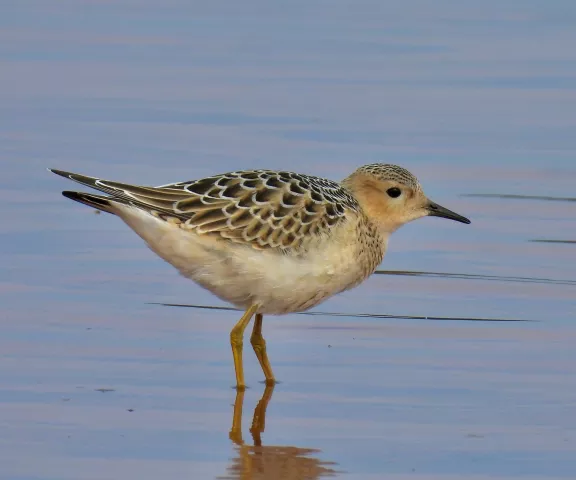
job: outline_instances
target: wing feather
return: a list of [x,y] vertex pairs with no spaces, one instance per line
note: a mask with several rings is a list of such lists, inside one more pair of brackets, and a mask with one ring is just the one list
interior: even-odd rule
[[233,242],[248,244],[257,249],[279,248],[284,249],[303,249],[312,237],[328,231],[344,220],[349,211],[358,212],[360,208],[354,197],[338,183],[316,177],[286,172],[259,170],[235,172],[214,176],[195,181],[170,184],[158,187],[138,186],[53,170],[53,172],[108,194],[112,200],[131,205],[149,212],[159,218],[178,220],[174,223],[203,235],[216,235]]

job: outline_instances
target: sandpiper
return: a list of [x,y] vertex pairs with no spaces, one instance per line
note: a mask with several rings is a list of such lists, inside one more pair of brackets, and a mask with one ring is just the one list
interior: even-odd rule
[[470,220],[433,202],[426,197],[416,177],[400,166],[377,163],[360,167],[340,183],[318,177],[284,171],[250,170],[227,173],[192,181],[169,184],[156,187],[132,185],[51,169],[54,173],[101,191],[107,195],[68,191],[62,195],[94,208],[117,215],[144,240],[153,251],[187,277],[245,312],[230,333],[237,389],[245,388],[242,357],[243,333],[255,314],[251,342],[268,384],[276,383],[266,351],[266,344],[262,334],[263,315],[306,311],[338,293],[355,287],[371,275],[383,259],[390,234],[406,223],[425,216],[442,217],[469,224]]

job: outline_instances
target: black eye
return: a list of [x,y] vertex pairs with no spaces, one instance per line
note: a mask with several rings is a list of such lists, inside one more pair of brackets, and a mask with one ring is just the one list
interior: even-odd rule
[[402,192],[401,192],[400,188],[394,187],[387,189],[387,193],[390,197],[395,198],[399,197],[400,196]]

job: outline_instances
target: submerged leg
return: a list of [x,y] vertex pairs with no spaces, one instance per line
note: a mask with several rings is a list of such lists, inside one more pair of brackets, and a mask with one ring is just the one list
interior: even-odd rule
[[[266,412],[268,405],[271,400],[274,388],[274,385],[267,385],[260,400],[255,408],[252,423],[250,430],[254,442],[254,446],[262,446],[261,435],[265,429],[265,422]],[[232,426],[229,433],[229,438],[238,446],[245,446],[242,434],[242,416],[244,396],[245,390],[237,390],[233,415]],[[243,451],[241,450],[241,457],[244,457]]]
[[236,389],[244,389],[245,387],[243,369],[242,353],[243,345],[243,335],[246,328],[252,317],[258,308],[258,305],[252,305],[247,310],[231,331],[230,338],[234,362],[236,378]]
[[256,314],[255,321],[251,337],[251,343],[265,376],[267,385],[273,385],[276,383],[266,351],[266,342],[262,335],[262,328],[263,314]]
[[242,436],[242,415],[244,396],[244,390],[238,389],[236,395],[236,400],[235,398],[233,417],[232,425],[231,429],[229,433],[229,437],[235,444],[240,446],[244,444]]
[[266,411],[274,390],[274,385],[267,385],[261,399],[258,403],[255,409],[251,428],[250,429],[254,442],[254,446],[262,446],[261,435],[265,429],[265,423]]

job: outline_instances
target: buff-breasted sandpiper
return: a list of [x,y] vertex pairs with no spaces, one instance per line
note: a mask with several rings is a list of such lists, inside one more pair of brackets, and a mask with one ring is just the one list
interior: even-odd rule
[[283,171],[257,170],[237,171],[197,180],[154,187],[126,184],[56,170],[52,172],[104,192],[106,196],[80,192],[64,191],[64,196],[103,211],[117,215],[144,240],[153,251],[187,277],[245,312],[230,333],[237,388],[245,388],[242,357],[243,333],[255,314],[251,343],[265,375],[267,385],[275,383],[262,332],[263,314],[283,314],[307,310],[338,293],[355,287],[371,275],[383,259],[390,234],[407,222],[426,216],[438,216],[470,224],[468,219],[430,201],[425,195],[417,179],[403,167],[385,164],[371,164],[359,168],[340,183],[323,178]]

